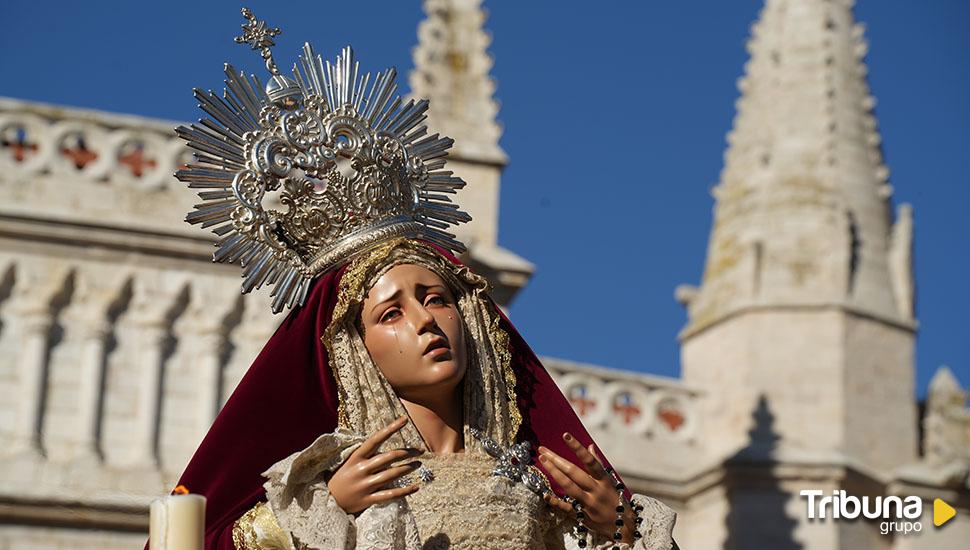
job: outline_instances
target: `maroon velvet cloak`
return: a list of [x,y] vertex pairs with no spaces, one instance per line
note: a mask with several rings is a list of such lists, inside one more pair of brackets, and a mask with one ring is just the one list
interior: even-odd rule
[[[317,278],[304,306],[292,310],[250,367],[218,416],[186,468],[179,482],[191,492],[207,496],[205,550],[236,550],[231,536],[234,522],[265,497],[261,473],[280,460],[306,447],[322,434],[334,431],[337,426],[337,388],[321,338],[331,319],[345,266]],[[534,451],[540,444],[579,464],[560,436],[567,430],[586,447],[592,440],[567,400],[538,359],[505,315],[499,310],[502,328],[508,333],[512,367],[517,379],[516,394],[523,421],[516,440],[530,440]],[[455,264],[462,263],[451,254],[435,245],[437,250]],[[559,495],[563,492],[550,477],[550,483]]]

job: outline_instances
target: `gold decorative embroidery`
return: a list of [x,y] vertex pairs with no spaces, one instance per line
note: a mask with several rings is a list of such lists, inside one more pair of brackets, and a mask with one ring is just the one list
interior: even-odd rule
[[257,508],[254,507],[241,516],[234,524],[232,532],[233,543],[236,550],[249,550],[255,547],[255,534],[252,527],[252,522]]
[[511,364],[511,354],[509,348],[509,336],[500,326],[500,316],[493,310],[488,329],[494,343],[494,350],[497,356],[497,362],[502,371],[506,387],[506,396],[510,404],[510,413],[512,417],[512,433],[514,438],[522,422],[521,412],[518,407],[516,391],[517,380]]
[[280,527],[267,503],[260,502],[237,520],[233,526],[232,537],[236,550],[296,550],[289,535]]

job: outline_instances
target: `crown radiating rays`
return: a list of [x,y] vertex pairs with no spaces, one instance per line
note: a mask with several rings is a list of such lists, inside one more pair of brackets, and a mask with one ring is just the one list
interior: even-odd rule
[[[265,88],[254,74],[249,77],[226,64],[226,87],[221,97],[211,91],[193,90],[202,110],[211,117],[175,130],[195,152],[195,161],[176,173],[177,178],[197,190],[202,201],[185,219],[221,236],[213,260],[243,266],[242,292],[272,284],[273,312],[304,303],[314,277],[331,270],[353,256],[388,239],[403,236],[427,240],[457,253],[466,249],[447,229],[472,219],[449,199],[466,184],[443,167],[453,139],[426,134],[428,100],[402,102],[395,82],[396,72],[392,67],[375,75],[361,73],[351,47],[345,47],[333,64],[315,53],[307,43],[291,78],[281,75],[270,50],[280,29],[270,28],[243,8],[247,23],[237,41],[260,51],[270,75]],[[268,203],[274,195],[282,209],[272,209]]]

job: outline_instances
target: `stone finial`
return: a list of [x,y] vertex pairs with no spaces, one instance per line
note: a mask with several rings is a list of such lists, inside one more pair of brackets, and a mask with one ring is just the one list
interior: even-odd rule
[[964,391],[949,367],[944,365],[939,368],[932,378],[928,387],[927,404],[929,409],[949,408],[951,406],[955,406],[959,409],[963,408],[970,392]]
[[492,37],[482,28],[487,17],[480,0],[425,0],[424,7],[427,17],[418,27],[419,42],[413,51],[414,68],[409,78],[412,94],[417,97],[430,99],[432,107],[429,122],[429,129],[455,139],[456,143],[452,156],[462,160],[504,165],[508,159],[498,143],[503,127],[495,120],[500,106],[493,97],[496,87],[495,80],[488,74],[494,62],[486,50]]
[[680,304],[686,307],[688,307],[695,298],[697,294],[698,290],[696,286],[685,284],[681,284],[676,286],[674,293],[675,300]]
[[912,206],[908,204],[901,204],[897,209],[896,220],[892,227],[888,259],[892,280],[892,286],[899,314],[907,319],[913,319],[915,314],[914,308],[915,296],[915,284],[913,270],[913,221]]
[[967,407],[967,400],[970,393],[963,389],[949,368],[942,365],[933,377],[928,388],[926,414],[923,420],[924,436],[923,446],[925,460],[931,464],[944,464],[959,462],[970,469],[970,411]]

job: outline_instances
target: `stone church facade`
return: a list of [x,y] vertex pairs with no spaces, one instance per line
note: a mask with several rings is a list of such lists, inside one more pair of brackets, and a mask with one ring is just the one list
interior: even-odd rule
[[[848,0],[767,0],[752,33],[737,112],[719,185],[706,265],[700,286],[676,289],[689,317],[681,334],[683,378],[671,379],[546,358],[546,365],[631,487],[662,499],[680,512],[675,535],[682,548],[863,549],[962,548],[970,538],[970,417],[966,393],[945,367],[935,375],[922,408],[915,401],[912,211],[904,204],[894,212],[863,62],[867,47]],[[170,122],[0,98],[0,550],[137,548],[145,541],[148,502],[170,488],[227,397],[282,317],[270,315],[266,293],[238,294],[239,268],[211,263],[212,240],[181,221],[195,201],[170,174],[189,159]],[[476,220],[458,236],[470,246],[466,261],[494,283],[496,300],[506,305],[528,281],[533,265],[498,244],[498,198],[506,153],[498,146],[500,132],[481,0],[427,0],[410,78],[411,89],[434,104],[432,128],[457,139],[452,168],[469,183],[459,200]],[[875,521],[808,521],[804,489],[843,490],[858,496],[916,495],[924,499],[923,531],[913,536],[882,535]],[[941,498],[958,508],[957,517],[941,529],[932,527],[932,499]]]

